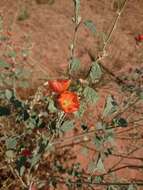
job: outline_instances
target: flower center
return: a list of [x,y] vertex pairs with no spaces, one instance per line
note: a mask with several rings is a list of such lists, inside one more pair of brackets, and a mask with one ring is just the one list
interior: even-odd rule
[[63,104],[66,108],[67,107],[71,104],[71,101],[69,100],[64,100]]

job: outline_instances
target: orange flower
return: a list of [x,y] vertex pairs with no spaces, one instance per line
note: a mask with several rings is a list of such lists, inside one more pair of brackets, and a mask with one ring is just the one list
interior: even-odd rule
[[48,81],[49,86],[54,92],[61,93],[67,90],[71,82],[71,80],[67,80],[60,79],[56,80],[52,80]]
[[64,91],[66,92],[61,93],[58,98],[58,104],[61,109],[66,113],[72,113],[78,110],[80,105],[79,100],[79,99],[76,93],[68,91]]

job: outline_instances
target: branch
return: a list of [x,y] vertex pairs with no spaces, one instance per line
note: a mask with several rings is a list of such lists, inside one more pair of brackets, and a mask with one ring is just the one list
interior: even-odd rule
[[[97,61],[95,62],[101,61],[106,55],[106,51],[105,53],[106,48],[109,43],[109,42],[112,37],[117,25],[121,15],[123,13],[123,9],[124,10],[128,0],[125,0],[125,1],[120,11],[117,12],[117,15],[115,19],[112,27],[106,40],[104,43],[104,45],[101,52],[102,52],[102,55],[100,56],[96,59],[92,52],[89,50],[88,49],[88,53],[92,61]],[[100,64],[103,69],[104,70],[113,78],[114,78],[117,83],[120,84],[125,84],[123,80],[122,80],[109,70],[107,67],[103,66],[104,65],[100,63]],[[92,67],[92,64],[87,74],[87,78],[88,77]]]

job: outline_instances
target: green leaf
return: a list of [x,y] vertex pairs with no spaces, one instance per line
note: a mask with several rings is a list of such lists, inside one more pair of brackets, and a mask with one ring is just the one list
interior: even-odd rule
[[15,150],[17,145],[17,141],[16,138],[11,137],[7,139],[6,142],[6,146],[7,150],[11,150],[9,149]]
[[84,20],[84,24],[94,35],[96,32],[96,28],[94,23],[90,20],[86,20],[85,22]]
[[104,141],[103,138],[96,135],[95,136],[93,140],[93,145],[94,143],[97,150],[101,148],[100,147],[103,145]]
[[122,118],[116,118],[114,119],[113,120],[113,124],[117,127],[127,127],[128,125],[128,123],[126,119]]
[[92,65],[91,70],[89,74],[90,78],[91,78],[92,82],[96,82],[97,79],[97,81],[101,78],[102,74],[102,71],[100,65],[96,62],[95,61]]
[[10,51],[6,53],[7,56],[15,58],[17,54],[16,55],[16,51]]
[[107,98],[105,106],[103,113],[103,115],[104,117],[110,115],[116,111],[117,111],[118,106],[113,96],[109,95]]
[[49,101],[48,110],[51,112],[49,113],[53,113],[57,112],[57,109],[54,104],[54,101],[50,99]]
[[84,90],[83,93],[83,94],[85,98],[88,103],[96,103],[99,99],[99,97],[97,93],[94,89],[87,86]]
[[81,102],[79,109],[79,110],[74,113],[76,117],[81,118],[83,115],[85,111],[85,107],[86,109],[85,104],[86,103]]
[[8,100],[10,100],[13,96],[13,92],[10,90],[6,89],[5,91],[5,95]]
[[[17,168],[19,172],[20,173],[21,173],[20,169],[21,171],[21,167],[22,167],[26,164],[27,158],[23,156],[21,156],[21,158],[20,156],[16,162]],[[23,170],[23,169],[22,168],[22,170]]]
[[96,162],[90,161],[88,167],[88,172],[91,173],[95,171],[96,167]]
[[76,58],[73,58],[73,59],[70,64],[70,72],[74,72],[78,70],[80,67],[80,60]]
[[36,154],[38,155],[34,155],[30,162],[31,164],[31,168],[33,168],[39,161],[41,157],[41,154]]
[[96,125],[96,130],[105,130],[106,126],[106,124],[102,122],[97,122]]
[[20,172],[19,170],[20,176],[23,176],[24,173],[26,168],[24,167],[26,166],[22,166],[21,168],[20,166]]
[[74,124],[72,120],[69,120],[65,121],[61,127],[61,130],[64,132],[66,132],[73,129],[74,128]]
[[6,116],[10,115],[10,109],[8,107],[0,106],[0,116]]
[[96,165],[97,169],[97,171],[100,172],[105,172],[104,164],[103,163],[101,158],[100,157],[97,163],[97,167]]
[[18,84],[19,87],[24,88],[29,88],[29,82],[27,81],[20,81]]
[[15,73],[15,74],[18,79],[21,78],[26,79],[30,77],[31,76],[31,72],[29,70],[21,68],[16,68]]
[[128,190],[137,190],[137,188],[132,184],[130,184],[128,188]]
[[16,156],[15,155],[13,150],[8,150],[7,152],[6,150],[6,155],[8,159],[12,159]]
[[95,179],[96,184],[97,183],[101,183],[103,181],[103,177],[101,176],[96,176]]
[[0,60],[0,67],[5,68],[9,68],[11,66],[9,64],[4,61]]
[[105,132],[107,133],[105,137],[105,141],[110,143],[113,144],[115,143],[115,138],[114,134],[113,129],[109,129]]

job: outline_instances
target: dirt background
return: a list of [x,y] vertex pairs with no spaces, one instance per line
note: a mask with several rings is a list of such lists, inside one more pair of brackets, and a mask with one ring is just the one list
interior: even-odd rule
[[[3,18],[3,33],[9,36],[8,44],[19,53],[22,49],[28,50],[29,55],[25,58],[18,57],[18,62],[22,62],[32,73],[30,78],[32,90],[36,86],[43,83],[45,81],[50,77],[57,78],[64,75],[70,55],[69,47],[72,41],[74,25],[72,21],[74,5],[72,0],[57,0],[53,3],[48,3],[48,0],[43,3],[37,4],[35,0],[0,0],[0,14]],[[143,33],[143,0],[129,0],[122,15],[116,27],[116,29],[107,48],[108,56],[103,60],[103,64],[118,76],[128,73],[132,68],[139,68],[143,67],[143,44],[137,44],[135,40],[135,36]],[[113,6],[114,0],[81,0],[81,16],[83,20],[92,20],[95,24],[97,32],[109,33],[116,15],[115,7]],[[78,37],[76,51],[76,55],[80,59],[82,66],[82,70],[87,71],[91,63],[91,60],[88,54],[88,50],[91,50],[95,55],[99,52],[99,48],[101,45],[101,40],[98,35],[94,37],[88,29],[83,25],[81,25],[78,32]],[[94,110],[94,115],[90,115],[85,118],[86,122],[90,121],[91,125],[96,121],[98,113],[102,110],[107,94],[113,94],[117,99],[120,104],[126,95],[121,91],[118,85],[108,79],[108,84],[103,87],[98,89],[101,98],[97,106],[90,110]],[[133,169],[125,169],[124,174],[121,172],[118,173],[118,177],[124,179],[129,179],[133,180],[136,179],[143,180],[143,173]],[[117,148],[120,153],[125,149],[131,145],[136,146],[136,142],[128,141],[124,142],[119,139],[116,143]],[[28,14],[28,18],[22,21],[17,19],[25,8]],[[143,164],[142,162],[135,160],[131,160],[123,159],[122,164],[131,162],[137,164]],[[116,159],[110,157],[107,161],[108,166],[111,164],[118,162],[118,158]],[[143,156],[143,151],[141,150],[134,153],[132,156]],[[0,47],[2,52],[4,51],[7,45],[3,41]],[[22,96],[34,92],[26,90],[26,91],[19,92]],[[84,165],[86,163],[85,158],[79,155],[79,158]],[[79,147],[75,147],[76,151],[77,151]],[[127,143],[127,147],[123,145]]]

